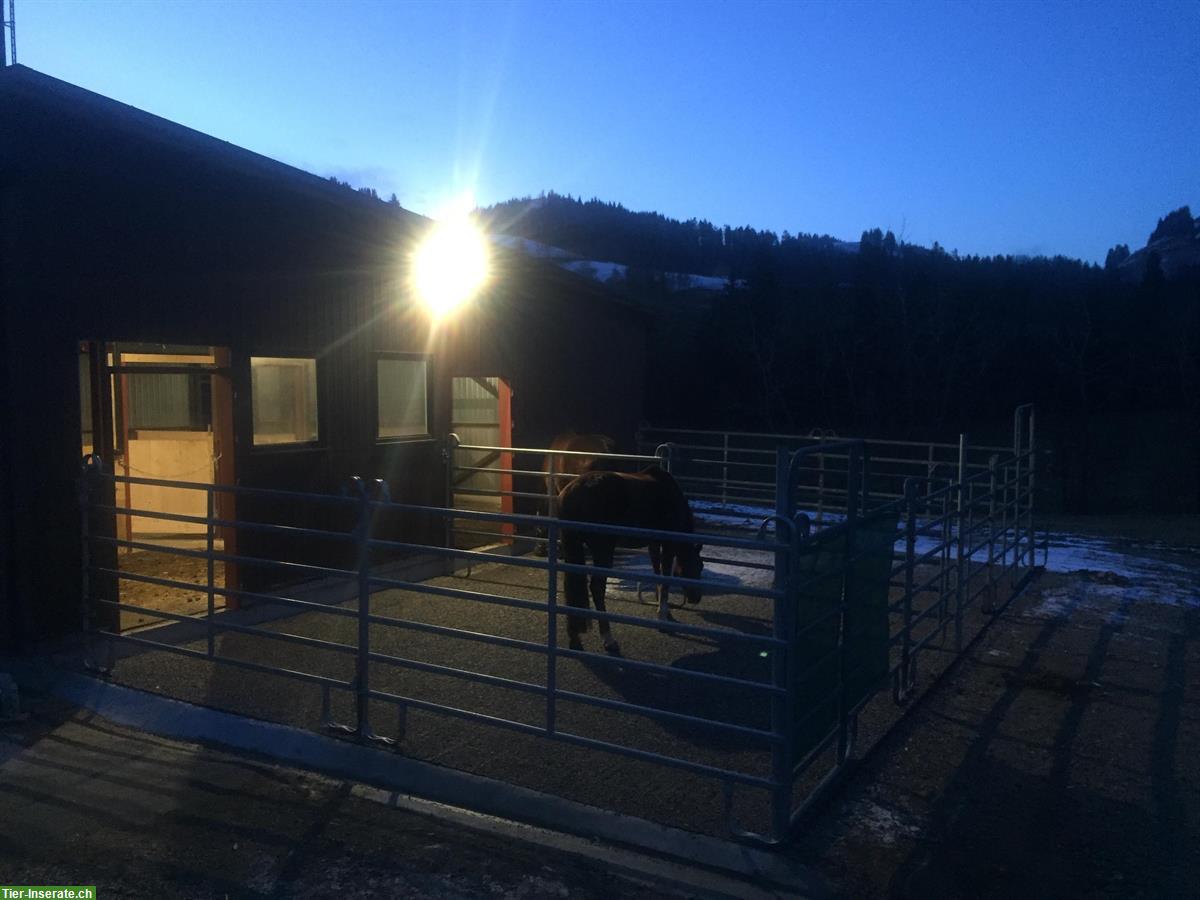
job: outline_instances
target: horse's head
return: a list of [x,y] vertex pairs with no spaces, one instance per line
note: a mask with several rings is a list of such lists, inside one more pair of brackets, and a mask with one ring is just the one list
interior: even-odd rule
[[[702,579],[703,569],[703,562],[701,556],[702,545],[688,543],[679,545],[678,554],[674,575],[681,577],[697,580]],[[700,587],[688,585],[683,590],[686,601],[692,604],[697,604],[701,600],[702,591]]]

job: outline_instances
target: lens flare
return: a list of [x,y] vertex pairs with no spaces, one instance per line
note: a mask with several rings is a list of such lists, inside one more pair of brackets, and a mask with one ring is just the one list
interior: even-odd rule
[[489,273],[489,259],[487,239],[464,211],[458,211],[436,222],[416,250],[412,262],[412,287],[435,319],[442,319],[451,314],[474,295],[487,281]]

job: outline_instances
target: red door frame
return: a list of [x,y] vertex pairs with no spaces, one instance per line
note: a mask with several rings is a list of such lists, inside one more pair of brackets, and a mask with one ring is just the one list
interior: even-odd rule
[[[499,446],[512,448],[513,444],[512,409],[512,390],[508,382],[503,378],[497,377],[498,392],[497,396],[498,404]],[[500,456],[500,467],[502,471],[500,480],[501,496],[501,512],[510,515],[514,512],[513,497],[513,478],[511,472],[513,468],[513,453],[503,451]],[[514,526],[512,522],[507,522],[502,525],[502,532],[510,542],[514,534]]]

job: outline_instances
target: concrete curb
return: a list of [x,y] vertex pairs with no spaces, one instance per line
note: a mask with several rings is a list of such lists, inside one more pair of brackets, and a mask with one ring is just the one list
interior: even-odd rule
[[[0,662],[26,688],[54,695],[124,725],[172,738],[211,744],[262,756],[278,763],[307,768],[372,786],[358,789],[360,796],[432,815],[452,818],[467,825],[549,845],[562,850],[602,858],[639,877],[679,882],[710,896],[825,896],[829,892],[812,870],[771,851],[674,828],[416,760],[393,753],[285,725],[261,721],[151,694],[38,662],[11,659]],[[595,847],[595,839],[612,845]]]

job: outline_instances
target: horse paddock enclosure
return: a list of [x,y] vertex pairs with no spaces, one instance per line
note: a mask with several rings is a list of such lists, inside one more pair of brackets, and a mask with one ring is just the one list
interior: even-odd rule
[[[1033,526],[1033,409],[1016,411],[1012,448],[922,445],[780,436],[722,436],[719,457],[707,438],[668,436],[649,454],[595,454],[605,466],[639,468],[654,461],[672,473],[698,508],[696,535],[591,524],[585,530],[612,534],[625,543],[689,539],[703,544],[704,573],[699,582],[653,571],[643,550],[622,552],[608,570],[563,562],[563,537],[573,524],[547,515],[483,511],[457,499],[501,491],[534,513],[544,496],[543,450],[473,446],[447,440],[446,506],[414,506],[388,496],[385,483],[359,481],[341,496],[171,482],[170,487],[205,491],[209,499],[204,546],[153,547],[204,565],[203,613],[140,605],[124,588],[134,584],[195,593],[198,586],[112,564],[131,543],[95,526],[106,516],[155,513],[118,507],[113,485],[142,480],[109,474],[95,458],[86,459],[80,500],[85,524],[83,586],[88,608],[84,662],[118,683],[257,718],[333,733],[411,758],[695,832],[779,844],[851,762],[890,728],[916,693],[947,666],[1035,571],[1039,544]],[[570,610],[592,621],[581,651],[568,648],[562,576],[570,571],[606,576],[608,612]],[[221,490],[278,502],[279,515],[227,522],[211,514]],[[254,533],[292,542],[294,551],[265,555],[245,549]],[[247,590],[218,578],[218,565],[231,572],[273,573]],[[604,653],[594,622],[608,620],[623,654]],[[657,619],[657,585],[670,585],[673,622]],[[130,614],[157,624],[124,630],[114,624]],[[421,528],[445,536],[439,543],[405,538]],[[539,528],[546,536],[547,556],[530,553]],[[701,602],[685,604],[682,588],[699,585]]]

